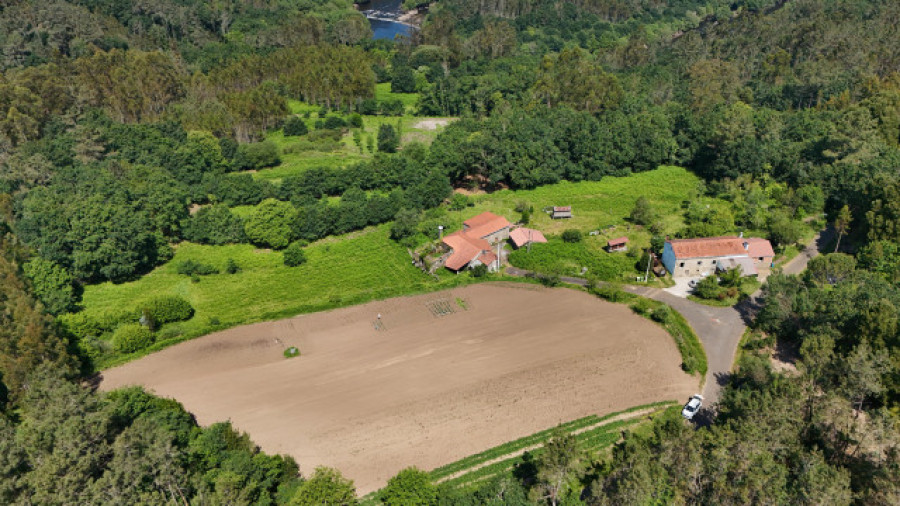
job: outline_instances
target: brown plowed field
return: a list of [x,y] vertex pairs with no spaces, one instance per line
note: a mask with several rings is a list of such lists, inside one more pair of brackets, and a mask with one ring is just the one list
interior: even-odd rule
[[[186,342],[103,373],[102,389],[142,384],[157,394],[179,400],[205,424],[229,419],[266,451],[293,455],[306,474],[319,464],[335,467],[354,481],[360,494],[377,489],[402,468],[413,465],[430,469],[569,420],[593,414],[603,414],[659,400],[683,400],[696,391],[699,380],[680,371],[680,357],[670,336],[655,324],[632,314],[626,306],[607,303],[581,291],[495,283],[370,303],[359,306],[236,328]],[[302,357],[283,359],[284,346],[299,346]],[[383,331],[374,327],[380,313]]]

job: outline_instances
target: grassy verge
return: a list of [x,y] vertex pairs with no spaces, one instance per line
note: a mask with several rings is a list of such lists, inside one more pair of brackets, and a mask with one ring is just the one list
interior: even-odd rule
[[699,373],[702,382],[706,375],[708,368],[707,358],[701,342],[685,318],[665,303],[628,293],[613,285],[606,285],[598,287],[592,287],[589,291],[606,300],[612,302],[628,304],[635,313],[658,323],[673,337],[682,359],[682,369],[691,374]]
[[[430,473],[432,480],[437,481],[456,475],[453,479],[446,482],[451,485],[461,485],[494,476],[511,468],[515,461],[521,459],[521,454],[485,466],[484,464],[496,459],[545,443],[558,430],[569,433],[584,431],[576,435],[582,450],[597,452],[607,448],[617,440],[623,427],[640,422],[640,417],[610,423],[585,431],[584,429],[630,413],[649,409],[658,410],[673,405],[675,401],[664,401],[635,407],[600,417],[593,415],[565,423],[498,446],[435,469]],[[539,453],[539,449],[531,453]],[[471,468],[472,472],[465,472]]]

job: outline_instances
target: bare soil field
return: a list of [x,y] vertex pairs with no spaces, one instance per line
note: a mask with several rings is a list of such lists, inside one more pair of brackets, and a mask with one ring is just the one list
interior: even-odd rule
[[[628,307],[604,302],[588,294],[564,288],[551,289],[530,285],[491,283],[434,293],[379,301],[358,306],[236,328],[186,342],[103,373],[102,390],[137,384],[183,403],[204,425],[229,419],[267,452],[291,454],[308,474],[317,465],[333,466],[355,482],[360,495],[378,489],[399,470],[412,465],[428,470],[489,448],[580,417],[613,412],[660,400],[683,400],[696,391],[699,380],[680,371],[680,357],[671,337],[655,324],[632,314]],[[303,355],[285,360],[283,349],[297,345]]]

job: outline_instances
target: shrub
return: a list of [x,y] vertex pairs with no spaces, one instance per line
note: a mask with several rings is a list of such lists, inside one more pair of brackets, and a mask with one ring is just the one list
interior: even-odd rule
[[214,205],[201,208],[185,223],[183,228],[184,236],[188,241],[204,244],[220,245],[228,243],[240,243],[245,241],[246,237],[243,230],[243,220],[238,216],[234,215],[226,205]]
[[284,264],[289,267],[295,267],[303,264],[307,261],[304,249],[303,248],[303,243],[297,241],[292,243],[284,250],[283,257]]
[[125,353],[132,353],[146,348],[154,342],[154,337],[151,331],[142,325],[134,323],[120,325],[115,331],[113,335],[113,343],[116,350]]
[[291,116],[286,122],[283,131],[285,136],[298,136],[308,134],[308,128],[305,121],[301,118],[296,116]]
[[324,129],[334,130],[338,130],[346,127],[348,125],[341,117],[337,116],[330,115],[325,118],[324,123]]
[[427,473],[414,467],[410,467],[401,471],[389,480],[387,485],[379,494],[378,498],[387,506],[400,505],[404,506],[427,505],[434,503],[436,496],[436,490]]
[[40,257],[36,257],[24,264],[23,269],[27,277],[31,280],[35,295],[42,302],[49,313],[56,315],[73,310],[79,298],[76,293],[73,277],[65,268],[54,262]]
[[229,258],[226,263],[225,271],[229,274],[235,274],[241,272],[241,268],[233,258]]
[[309,134],[308,139],[312,142],[317,142],[319,143],[327,141],[338,142],[342,139],[342,133],[338,130],[317,130]]
[[256,170],[277,165],[281,163],[278,148],[272,141],[264,141],[256,143],[240,145],[235,160],[235,167],[239,170]]
[[476,278],[481,278],[486,276],[488,272],[487,266],[483,264],[479,264],[470,270],[472,276]]
[[290,242],[292,235],[292,227],[298,217],[298,212],[292,204],[274,199],[266,199],[257,206],[245,222],[245,232],[248,238],[255,244],[276,249],[285,248]]
[[405,108],[401,100],[397,99],[391,99],[383,101],[380,105],[380,111],[382,115],[389,116],[401,116],[404,114]]
[[300,355],[300,351],[297,347],[293,346],[286,348],[283,353],[285,358],[290,358],[295,357]]
[[564,242],[571,243],[576,243],[582,241],[582,235],[580,231],[576,229],[568,229],[563,232],[561,237]]
[[357,113],[353,113],[355,114],[350,115],[348,123],[351,127],[356,128],[363,128],[363,119],[361,115]]
[[474,205],[469,197],[465,195],[457,193],[454,193],[450,200],[449,207],[451,210],[458,211]]
[[397,65],[392,69],[391,84],[391,93],[413,93],[416,91],[415,82],[415,78],[412,70],[409,66],[403,65]]
[[653,310],[650,315],[653,320],[659,323],[666,324],[669,320],[671,316],[671,309],[667,306],[663,305]]
[[142,315],[150,317],[155,323],[162,324],[186,320],[190,319],[194,314],[194,309],[189,302],[181,297],[172,295],[165,295],[152,298],[140,305],[139,310]]
[[401,209],[395,217],[395,222],[391,225],[390,234],[390,238],[396,241],[412,236],[416,233],[420,218],[417,211],[409,209]]
[[400,142],[400,138],[393,126],[386,124],[382,124],[379,128],[377,136],[377,145],[380,152],[392,153],[396,152]]
[[717,298],[721,291],[720,287],[716,278],[713,274],[702,279],[695,288],[696,295],[701,298],[711,300]]
[[186,260],[179,263],[176,267],[176,271],[178,274],[190,276],[200,276],[218,274],[219,270],[213,266],[192,260]]
[[65,330],[80,341],[99,336],[105,331],[98,320],[84,313],[62,315],[58,320]]

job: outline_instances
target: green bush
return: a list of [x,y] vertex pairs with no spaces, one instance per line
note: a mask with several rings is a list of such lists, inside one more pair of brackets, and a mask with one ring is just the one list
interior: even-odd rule
[[242,269],[238,263],[232,258],[229,258],[226,263],[225,272],[229,274],[236,274],[242,271]]
[[272,199],[266,199],[255,208],[245,222],[245,233],[252,243],[265,247],[270,247],[274,249],[284,249],[289,244],[293,234],[292,228],[298,217],[298,211],[291,203]]
[[144,349],[151,345],[154,341],[154,337],[151,331],[145,327],[137,323],[130,323],[119,326],[115,331],[113,335],[113,344],[116,350],[123,353],[130,353]]
[[381,152],[392,153],[396,152],[400,142],[400,136],[394,128],[393,126],[386,124],[382,124],[379,128],[377,136],[377,140],[378,150]]
[[292,358],[298,356],[300,356],[300,351],[297,347],[293,346],[286,348],[283,353],[285,358]]
[[172,323],[170,322],[189,320],[194,314],[194,309],[189,302],[181,297],[172,295],[154,297],[143,303],[139,307],[139,311],[142,315],[149,316],[155,323],[159,324]]
[[56,315],[62,314],[74,309],[79,298],[76,292],[76,285],[72,276],[66,269],[54,262],[39,257],[35,257],[23,265],[23,270],[27,277],[31,280],[34,292],[38,299],[42,302],[49,313]]
[[308,134],[308,128],[305,121],[301,118],[296,116],[291,116],[286,122],[284,126],[283,132],[285,136],[298,136]]
[[350,115],[348,123],[351,127],[355,128],[359,128],[363,127],[363,119],[361,115],[356,113]]
[[330,115],[325,118],[324,123],[324,129],[333,130],[338,130],[346,127],[347,124],[341,117],[337,116]]
[[488,273],[487,267],[483,264],[479,264],[470,270],[472,276],[476,278],[480,278],[485,277]]
[[669,307],[665,305],[663,305],[651,311],[651,319],[659,323],[666,324],[671,317],[671,311]]
[[100,323],[94,318],[84,313],[76,313],[74,314],[67,314],[63,315],[59,318],[59,322],[66,331],[79,340],[84,340],[101,335],[104,331]]
[[562,233],[561,237],[564,242],[571,243],[579,243],[582,239],[582,235],[580,231],[576,229],[567,229]]
[[238,170],[248,170],[252,169],[256,170],[268,167],[272,167],[278,165],[281,161],[277,145],[270,141],[264,141],[256,143],[240,145],[234,162],[235,166]]
[[387,506],[401,506],[432,505],[436,498],[436,488],[431,482],[429,474],[414,467],[410,467],[403,470],[389,480],[387,485],[379,494],[378,499]]
[[302,265],[307,261],[304,249],[303,248],[303,243],[299,241],[295,241],[286,248],[283,253],[283,257],[284,265],[290,267],[294,267]]

